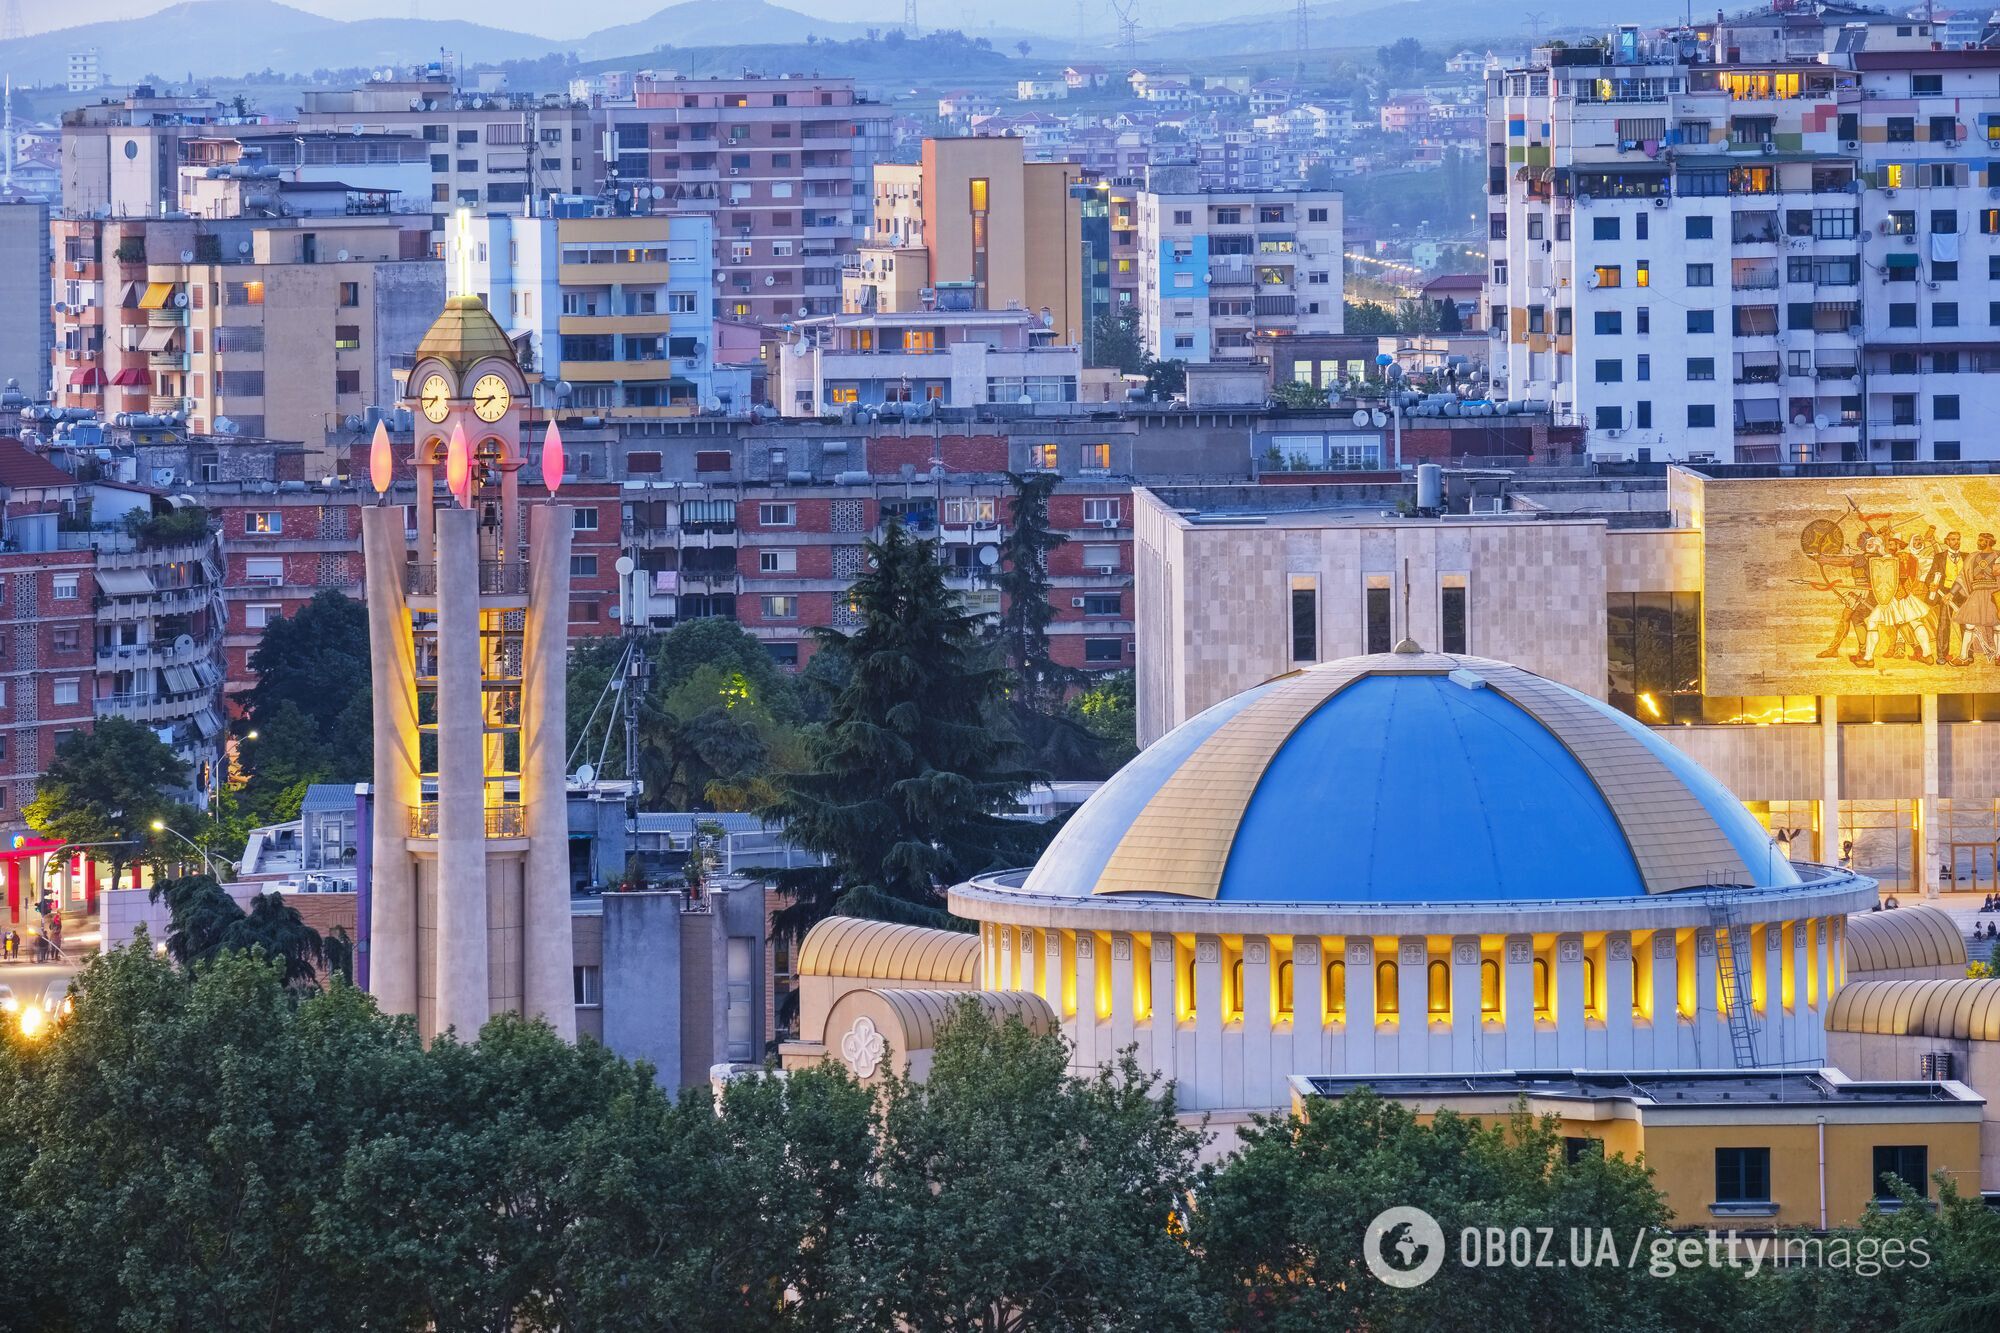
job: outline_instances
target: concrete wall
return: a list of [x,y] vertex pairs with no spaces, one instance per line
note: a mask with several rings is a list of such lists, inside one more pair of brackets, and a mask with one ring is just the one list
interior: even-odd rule
[[1932,1037],[1829,1032],[1827,1036],[1828,1061],[1856,1080],[1907,1080],[1919,1077],[1922,1055],[1941,1052],[1952,1054],[1955,1078],[1986,1099],[1980,1133],[1980,1179],[1976,1182],[1960,1180],[1962,1189],[2000,1189],[2000,1043]]
[[659,892],[611,893],[602,897],[602,1031],[604,1043],[625,1058],[650,1062],[662,1087],[678,1087],[684,1073],[682,999],[686,982],[680,894]]
[[30,397],[39,398],[45,395],[50,376],[52,340],[48,207],[38,202],[0,202],[0,308],[11,313],[0,324],[0,386],[13,379]]

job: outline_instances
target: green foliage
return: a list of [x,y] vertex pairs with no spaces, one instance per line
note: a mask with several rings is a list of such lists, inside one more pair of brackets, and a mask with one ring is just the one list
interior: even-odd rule
[[777,879],[796,899],[774,922],[781,933],[795,937],[830,912],[939,925],[956,924],[944,909],[941,887],[990,868],[1028,863],[1041,842],[1039,830],[993,813],[1016,799],[1036,775],[1012,765],[1018,748],[1004,709],[1008,672],[991,662],[974,618],[944,581],[933,543],[912,538],[900,524],[891,524],[883,538],[866,546],[870,567],[850,589],[862,626],[852,635],[824,628],[814,630],[821,654],[844,658],[846,680],[828,705],[827,719],[808,733],[808,765],[777,779],[778,795],[765,812],[785,821],[791,842],[831,859],[826,867],[781,872]]
[[210,532],[210,517],[207,510],[199,506],[186,506],[153,513],[137,510],[128,511],[125,516],[126,529],[138,540],[141,546],[148,549],[205,542]]
[[1179,359],[1160,360],[1154,359],[1145,361],[1140,370],[1146,377],[1145,391],[1148,397],[1164,401],[1186,390],[1186,361]]
[[322,782],[367,781],[372,769],[371,667],[366,607],[338,592],[322,591],[291,616],[270,622],[248,661],[256,683],[243,699],[249,726],[258,735],[239,744],[240,761],[250,775],[242,800],[256,822],[271,822],[295,816],[305,786]]
[[1273,397],[1279,406],[1296,410],[1311,410],[1325,407],[1328,400],[1325,391],[1307,382],[1293,380],[1280,382],[1274,390]]
[[247,914],[210,874],[156,880],[149,892],[150,901],[167,903],[171,920],[165,943],[169,957],[184,967],[212,964],[225,953],[260,953],[279,965],[284,985],[297,989],[314,987],[324,977],[352,978],[352,947],[342,930],[327,938],[304,923],[299,913],[278,894],[257,894]]
[[1014,673],[1018,700],[1033,710],[1044,710],[1051,696],[1059,693],[1070,674],[1051,658],[1048,627],[1054,617],[1047,557],[1068,541],[1050,526],[1049,498],[1061,479],[1055,473],[1007,474],[1012,491],[1008,526],[1001,547],[1002,568],[996,582],[1004,602],[999,631],[1007,663]]
[[1092,331],[1092,361],[1094,365],[1113,368],[1125,374],[1143,374],[1145,357],[1135,312],[1126,310],[1117,312],[1107,311],[1096,316]]
[[1427,67],[1434,63],[1426,54],[1420,42],[1414,37],[1405,36],[1376,50],[1377,61],[1391,86],[1406,81],[1426,71]]
[[1098,677],[1095,683],[1072,697],[1065,706],[1073,719],[1096,738],[1104,777],[1115,771],[1137,755],[1135,681],[1133,673],[1128,670]]
[[22,810],[29,825],[44,836],[68,843],[125,843],[101,849],[97,854],[111,862],[115,879],[118,869],[138,858],[140,845],[156,840],[150,826],[154,820],[168,821],[178,810],[175,793],[186,788],[189,780],[185,765],[150,729],[120,717],[99,718],[89,731],[76,731],[64,739],[38,782],[35,796]]
[[1376,302],[1363,302],[1347,301],[1344,305],[1343,330],[1349,334],[1377,335],[1398,332],[1395,311]]

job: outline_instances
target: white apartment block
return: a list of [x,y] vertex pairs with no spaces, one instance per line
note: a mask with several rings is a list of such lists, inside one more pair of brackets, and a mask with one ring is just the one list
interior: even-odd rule
[[1623,26],[1604,47],[1537,50],[1528,66],[1494,70],[1488,76],[1489,301],[1496,396],[1551,404],[1558,418],[1585,425],[1590,452],[1605,458],[1759,462],[1947,460],[2000,457],[2000,442],[1970,427],[2000,411],[2000,51],[1936,49],[1921,19],[1785,11],[1648,36]]
[[1342,198],[1332,191],[1276,191],[1208,192],[1180,187],[1193,181],[1194,167],[1154,168],[1147,189],[1137,195],[1137,303],[1141,333],[1148,356],[1196,363],[1256,359],[1259,338],[1281,334],[1337,334],[1343,331]]

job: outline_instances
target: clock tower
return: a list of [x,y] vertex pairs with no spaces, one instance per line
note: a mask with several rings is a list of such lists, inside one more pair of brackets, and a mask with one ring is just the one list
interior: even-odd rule
[[[401,507],[379,506],[365,512],[363,528],[373,685],[374,775],[365,940],[367,985],[385,1012],[413,1013],[426,1040],[451,1028],[468,1041],[492,1015],[508,1010],[546,1019],[565,1037],[574,1038],[564,731],[571,509],[552,500],[561,472],[559,441],[551,435],[542,463],[551,498],[524,507],[518,489],[523,464],[520,413],[528,382],[510,341],[476,295],[453,296],[417,347],[405,391],[414,416],[415,505],[408,521]],[[376,485],[386,492],[390,470],[386,437]]]

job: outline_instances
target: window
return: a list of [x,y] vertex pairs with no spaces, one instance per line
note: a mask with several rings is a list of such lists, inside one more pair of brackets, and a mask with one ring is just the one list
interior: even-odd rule
[[1715,332],[1715,322],[1714,311],[1709,309],[1691,310],[1686,311],[1686,331],[1691,334],[1708,334]]
[[1122,565],[1120,547],[1112,544],[1085,544],[1082,550],[1083,563],[1085,567],[1093,572],[1116,572]]
[[758,513],[759,525],[765,527],[790,527],[796,524],[796,506],[791,503],[760,503]]
[[284,561],[282,557],[252,557],[245,561],[245,575],[247,582],[253,585],[274,586],[284,583]]
[[1958,395],[1934,395],[1933,400],[1932,419],[1938,421],[1955,421],[1960,419],[1960,401]]
[[1914,302],[1900,302],[1889,304],[1889,326],[1893,328],[1915,328],[1917,324],[1916,312],[1917,308]]
[[1533,1006],[1538,1017],[1545,1019],[1551,1017],[1552,999],[1547,958],[1537,956],[1533,961],[1532,977],[1533,995]]
[[1599,311],[1594,314],[1594,332],[1599,335],[1611,336],[1620,334],[1622,322],[1621,311]]
[[1123,614],[1122,594],[1115,593],[1085,593],[1082,598],[1083,603],[1082,612],[1087,617],[1117,617]]
[[1325,223],[1329,221],[1329,209],[1321,207],[1322,208],[1309,208],[1307,221],[1315,223]]
[[573,531],[597,531],[599,527],[599,515],[596,507],[580,507],[573,510]]
[[594,578],[598,573],[598,556],[594,554],[572,554],[570,558],[570,574],[572,578]]
[[1292,660],[1296,662],[1309,662],[1317,659],[1317,588],[1314,579],[1293,577],[1291,593],[1291,618]]
[[1499,964],[1494,958],[1482,959],[1480,970],[1481,976],[1481,1002],[1482,1016],[1490,1020],[1497,1020],[1501,1014],[1502,1002],[1501,974]]
[[1713,239],[1713,218],[1706,216],[1689,216],[1684,219],[1685,239]]
[[243,514],[243,532],[247,535],[270,535],[281,534],[283,530],[282,512],[278,511],[251,511]]
[[1324,1009],[1329,1019],[1344,1016],[1346,980],[1344,961],[1334,959],[1325,965],[1325,988],[1323,994]]
[[1596,429],[1603,430],[1615,430],[1623,427],[1623,409],[1617,405],[1599,405],[1595,410],[1594,420]]
[[1448,654],[1464,654],[1469,652],[1468,611],[1468,590],[1466,576],[1461,574],[1446,574],[1440,593],[1440,644],[1442,651]]
[[1614,265],[1599,265],[1594,268],[1592,285],[1599,288],[1616,288],[1622,285],[1622,267]]
[[1650,334],[1650,309],[1646,306],[1640,306],[1635,309],[1635,333],[1642,335]]
[[57,706],[73,706],[79,704],[79,682],[76,678],[56,679],[52,685],[52,703]]
[[1716,1203],[1721,1204],[1770,1204],[1770,1150],[1765,1147],[1728,1147],[1715,1149],[1716,1181]]
[[1635,379],[1642,382],[1650,381],[1650,356],[1646,354],[1638,354],[1635,359]]
[[1714,265],[1707,263],[1691,263],[1686,266],[1686,285],[1690,287],[1708,287],[1714,284]]
[[1451,980],[1449,965],[1441,959],[1434,959],[1427,965],[1427,1012],[1433,1018],[1449,1017],[1451,1005]]
[[1030,456],[1032,465],[1035,469],[1045,471],[1056,471],[1058,467],[1058,445],[1054,443],[1040,443],[1030,446]]
[[1602,384],[1622,382],[1623,362],[1618,359],[1600,359],[1595,362],[1594,372],[1595,382]]
[[1685,378],[1690,381],[1712,381],[1715,377],[1715,362],[1713,357],[1687,358]]
[[1375,974],[1376,982],[1376,1005],[1378,1014],[1392,1016],[1399,1014],[1399,979],[1398,966],[1393,960],[1384,960],[1376,964]]
[[1085,638],[1084,643],[1084,659],[1087,665],[1102,665],[1123,663],[1124,657],[1124,640],[1119,638]]
[[1958,305],[1954,302],[1939,302],[1932,305],[1932,326],[1941,328],[1958,326]]
[[575,965],[573,971],[574,1004],[581,1007],[601,1007],[601,967],[594,965]]
[[51,629],[51,649],[57,652],[77,652],[81,646],[81,629],[75,625],[59,625]]
[[278,604],[257,603],[245,605],[245,628],[262,630],[273,621],[282,617],[282,607]]
[[1388,576],[1370,576],[1364,599],[1365,627],[1365,651],[1370,654],[1388,653],[1391,648],[1391,592]]
[[1083,471],[1108,472],[1111,468],[1111,446],[1107,443],[1092,443],[1081,446],[1081,467]]
[[1714,428],[1716,417],[1715,407],[1711,404],[1690,404],[1687,409],[1687,427],[1693,429]]
[[759,552],[759,570],[763,573],[791,573],[796,571],[796,551],[789,549],[768,549]]
[[1620,239],[1620,219],[1614,216],[1595,216],[1593,220],[1592,232],[1594,240],[1603,241]]
[[74,574],[53,575],[51,586],[51,595],[53,600],[75,600],[79,594],[79,576]]
[[1644,288],[1648,287],[1650,283],[1650,268],[1649,261],[1641,260],[1636,263],[1635,282],[1637,287]]
[[769,619],[796,619],[798,612],[797,597],[789,595],[765,595],[761,600],[763,618]]
[[1173,225],[1192,225],[1192,210],[1173,210]]

